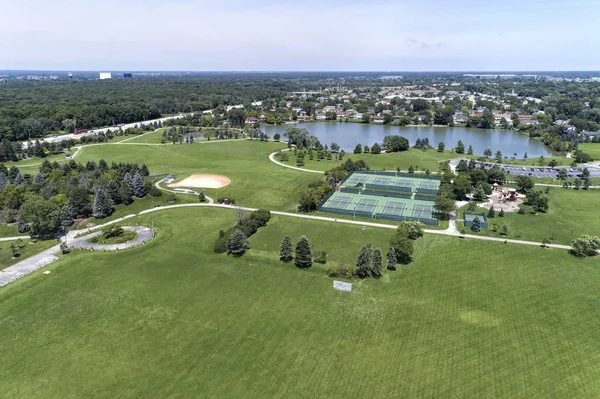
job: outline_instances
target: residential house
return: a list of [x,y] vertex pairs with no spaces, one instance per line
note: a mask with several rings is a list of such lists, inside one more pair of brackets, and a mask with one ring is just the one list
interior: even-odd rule
[[258,122],[258,118],[251,116],[247,118],[245,122],[248,125],[253,126]]

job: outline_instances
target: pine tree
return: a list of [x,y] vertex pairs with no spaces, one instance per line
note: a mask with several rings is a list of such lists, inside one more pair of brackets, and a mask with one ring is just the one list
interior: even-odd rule
[[18,233],[23,234],[29,231],[30,230],[30,226],[23,220],[20,218],[19,217],[17,224],[17,229]]
[[123,177],[123,181],[131,190],[133,193],[133,179],[130,173],[128,172],[126,172]]
[[140,173],[145,177],[149,176],[149,171],[146,165],[144,163],[140,169]]
[[138,198],[143,198],[146,194],[146,189],[144,183],[143,177],[141,175],[138,170],[135,174],[133,180],[133,189],[134,195]]
[[499,217],[504,217],[504,211],[502,208],[498,214]]
[[312,254],[309,242],[307,238],[303,234],[300,238],[296,245],[295,254],[295,265],[300,268],[310,268],[312,265]]
[[69,226],[73,224],[73,218],[75,217],[74,212],[75,214],[74,209],[72,204],[68,199],[66,203],[61,209],[61,212],[60,217],[61,225],[65,227]]
[[371,276],[374,278],[380,278],[382,275],[382,253],[381,248],[375,248],[373,251],[372,263],[371,268]]
[[290,236],[286,235],[283,239],[281,243],[280,250],[280,260],[283,262],[289,262],[294,259],[293,258],[293,244]]
[[119,191],[120,186],[119,185],[115,180],[110,180],[106,187],[107,192],[112,200],[113,204],[120,204],[122,201]]
[[108,170],[108,166],[105,160],[103,159],[101,159],[98,164],[98,169],[103,173],[104,173]]
[[471,145],[470,144],[467,152],[468,155],[473,155],[474,151],[473,153],[473,149]]
[[14,185],[21,185],[21,184],[25,183],[25,181],[23,177],[20,172],[19,172],[14,179],[13,182]]
[[481,226],[479,217],[476,216],[473,220],[471,227],[471,230],[476,233],[481,231]]
[[243,232],[235,228],[227,241],[227,249],[228,253],[232,254],[235,256],[242,256],[245,252],[247,239]]
[[124,182],[122,183],[119,189],[119,194],[120,202],[126,205],[128,205],[132,203],[133,202],[132,198],[131,198],[133,194],[131,189],[128,184]]
[[10,183],[9,180],[8,176],[4,173],[0,171],[0,193],[1,193],[5,190],[6,186]]
[[390,270],[396,270],[397,262],[397,260],[395,250],[393,247],[391,247],[387,258],[387,269]]
[[39,172],[34,178],[33,183],[34,184],[38,186],[42,186],[43,185],[45,181],[43,177]]
[[206,197],[204,193],[205,192],[200,192],[199,195],[199,202],[204,203],[202,202],[206,202]]
[[107,192],[104,188],[97,189],[94,197],[93,210],[93,215],[97,218],[103,218],[109,215],[112,211],[112,202]]
[[369,250],[365,245],[361,249],[357,258],[357,274],[359,278],[366,278],[369,276],[370,268],[370,254]]
[[494,218],[495,216],[495,211],[493,206],[491,206],[488,212],[487,217],[490,218]]

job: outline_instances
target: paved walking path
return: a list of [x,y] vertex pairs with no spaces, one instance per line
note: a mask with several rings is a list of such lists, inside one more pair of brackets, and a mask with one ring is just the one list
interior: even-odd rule
[[153,229],[143,226],[124,226],[122,230],[133,231],[137,233],[137,237],[133,240],[124,243],[116,244],[101,244],[86,242],[88,240],[103,233],[100,230],[77,238],[74,238],[68,241],[68,247],[76,249],[88,249],[97,250],[116,251],[138,246],[151,239],[153,235]]

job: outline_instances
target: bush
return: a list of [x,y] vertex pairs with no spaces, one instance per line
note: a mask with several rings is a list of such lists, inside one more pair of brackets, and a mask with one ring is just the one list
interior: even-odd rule
[[315,253],[314,262],[322,264],[325,264],[326,262],[326,251],[316,251]]
[[518,212],[517,213],[522,215],[525,214],[525,210],[523,208],[519,208]]
[[103,234],[102,234],[105,239],[107,239],[115,237],[119,237],[123,235],[125,231],[123,230],[121,226],[119,226],[113,225],[103,230]]
[[328,268],[327,273],[328,276],[331,277],[345,278],[349,279],[356,275],[356,270],[354,266],[345,265],[344,263],[339,265],[333,265]]
[[216,253],[223,253],[227,252],[227,242],[229,238],[229,234],[227,234],[222,230],[220,230],[218,239],[215,242],[213,251]]
[[150,196],[155,197],[161,197],[163,194],[164,193],[153,185],[150,185],[150,186],[147,191]]

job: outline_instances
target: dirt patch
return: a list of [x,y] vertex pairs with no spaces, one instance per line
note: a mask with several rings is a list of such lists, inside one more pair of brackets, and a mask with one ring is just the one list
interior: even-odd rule
[[169,184],[168,187],[183,187],[206,188],[219,188],[227,186],[231,183],[230,179],[224,176],[211,174],[194,174],[177,183]]

